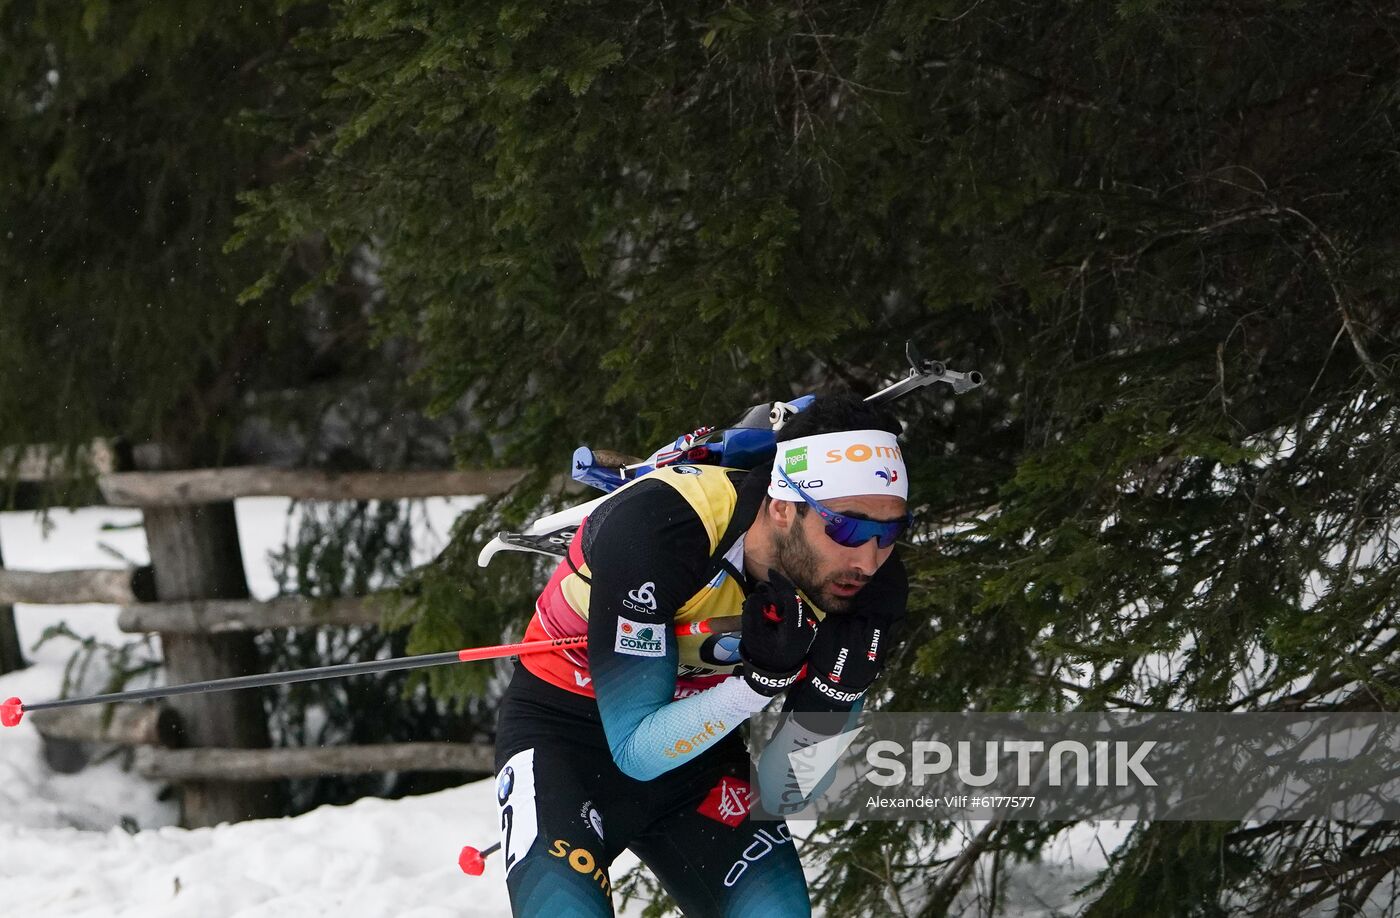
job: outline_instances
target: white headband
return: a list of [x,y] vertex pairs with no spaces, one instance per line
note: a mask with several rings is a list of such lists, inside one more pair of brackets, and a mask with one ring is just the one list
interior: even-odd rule
[[906,469],[895,434],[879,430],[856,430],[811,436],[778,443],[768,493],[772,498],[788,501],[801,501],[802,497],[787,485],[779,471],[783,472],[808,495],[819,501],[844,497],[887,494],[907,499],[908,485]]

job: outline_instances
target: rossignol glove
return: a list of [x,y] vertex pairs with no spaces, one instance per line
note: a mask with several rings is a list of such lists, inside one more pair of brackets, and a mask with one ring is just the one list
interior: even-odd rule
[[808,655],[808,666],[801,685],[793,694],[800,697],[806,710],[850,710],[861,700],[880,672],[890,649],[897,639],[905,616],[908,593],[907,576],[900,560],[892,557],[853,600],[849,611],[828,614],[819,625],[817,636]]
[[740,652],[744,665],[744,679],[755,691],[771,697],[782,691],[798,679],[816,633],[815,618],[790,581],[776,570],[769,569],[767,582],[760,582],[747,596],[742,608],[742,632]]

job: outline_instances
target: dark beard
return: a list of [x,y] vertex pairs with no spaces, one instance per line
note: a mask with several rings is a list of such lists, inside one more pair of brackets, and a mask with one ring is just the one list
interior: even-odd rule
[[776,558],[781,571],[814,603],[825,613],[839,613],[847,611],[852,599],[835,596],[826,590],[826,583],[817,581],[818,571],[818,558],[800,525],[793,525],[786,536],[778,536]]

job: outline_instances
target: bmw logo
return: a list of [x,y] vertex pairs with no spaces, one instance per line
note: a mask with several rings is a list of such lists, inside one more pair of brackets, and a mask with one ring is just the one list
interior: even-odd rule
[[509,797],[513,789],[514,783],[514,768],[508,765],[501,773],[498,778],[497,787],[498,804],[504,804]]
[[739,652],[740,639],[739,635],[727,634],[710,636],[701,646],[699,654],[702,660],[713,665],[726,666],[736,664],[741,660]]

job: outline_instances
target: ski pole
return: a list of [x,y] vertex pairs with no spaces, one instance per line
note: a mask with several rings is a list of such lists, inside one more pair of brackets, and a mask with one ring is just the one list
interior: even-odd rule
[[459,867],[465,873],[472,876],[480,876],[484,871],[484,859],[501,848],[501,843],[497,842],[484,850],[479,850],[472,846],[464,846],[459,856]]
[[[386,672],[539,653],[562,648],[583,647],[587,641],[586,635],[573,636],[379,660],[235,677],[177,685],[29,704],[14,696],[0,704],[0,726],[16,727],[26,712],[87,705],[140,700],[286,684],[378,672]],[[736,632],[741,630],[741,616],[724,616],[674,626],[673,633],[678,636]]]

